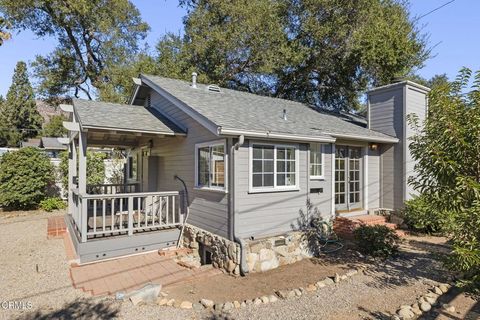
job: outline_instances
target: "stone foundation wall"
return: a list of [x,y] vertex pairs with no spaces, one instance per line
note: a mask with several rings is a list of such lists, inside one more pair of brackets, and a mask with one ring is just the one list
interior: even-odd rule
[[273,269],[283,265],[294,263],[301,260],[306,257],[312,257],[308,250],[306,244],[303,240],[300,232],[292,232],[285,235],[255,240],[246,241],[246,261],[250,272],[261,272]]
[[204,246],[207,250],[211,252],[211,258],[213,267],[222,269],[231,274],[238,275],[240,274],[240,269],[239,265],[240,261],[240,248],[238,244],[225,238],[191,225],[187,224],[184,229],[183,236],[183,245],[188,248],[192,249],[194,255],[200,259],[201,249],[200,244]]

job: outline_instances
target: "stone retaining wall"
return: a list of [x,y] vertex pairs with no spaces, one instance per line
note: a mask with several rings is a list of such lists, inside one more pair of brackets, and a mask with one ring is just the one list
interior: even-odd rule
[[255,240],[246,241],[246,261],[250,272],[261,272],[274,269],[282,265],[294,263],[301,260],[306,257],[311,257],[311,255],[308,251],[306,244],[303,240],[300,232],[291,232],[285,235]]
[[211,252],[211,258],[213,267],[222,269],[231,274],[238,275],[240,274],[240,269],[239,265],[240,261],[240,248],[238,244],[225,238],[191,225],[187,224],[184,229],[183,236],[183,245],[188,248],[192,249],[194,255],[200,259],[200,245],[204,246],[207,250]]

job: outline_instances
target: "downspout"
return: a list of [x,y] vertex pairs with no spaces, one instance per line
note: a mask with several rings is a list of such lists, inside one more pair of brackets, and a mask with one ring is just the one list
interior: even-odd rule
[[183,221],[181,229],[177,243],[177,249],[178,247],[179,249],[183,242],[183,234],[185,226],[189,217],[190,209],[188,193],[188,190],[185,181],[176,175],[174,177],[175,180],[179,180],[183,186],[185,194],[186,200],[186,215]]
[[235,150],[238,150],[240,146],[244,144],[244,135],[239,135],[238,142],[232,145],[230,154],[231,160],[231,181],[230,190],[231,194],[230,209],[231,214],[230,225],[231,235],[235,242],[239,244],[240,248],[240,275],[244,276],[249,273],[248,266],[246,262],[246,244],[244,240],[238,237],[235,233],[235,207],[234,203],[235,199],[235,194],[234,190],[235,186],[235,159],[234,154]]

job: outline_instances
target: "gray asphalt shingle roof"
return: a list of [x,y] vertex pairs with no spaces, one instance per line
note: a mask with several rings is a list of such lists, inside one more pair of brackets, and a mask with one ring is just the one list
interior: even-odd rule
[[41,140],[41,144],[44,149],[55,150],[66,150],[67,148],[67,146],[61,143],[60,142],[57,137],[42,137]]
[[[221,88],[221,92],[213,92],[208,90],[206,85],[197,84],[197,88],[192,88],[189,83],[185,81],[141,74],[141,78],[152,82],[218,126],[224,129],[252,131],[269,131],[273,133],[311,136],[340,135],[352,135],[375,139],[395,139],[392,137],[344,120],[339,117],[327,112],[321,112],[301,103],[288,100],[257,95],[245,92]],[[283,112],[285,108],[287,115],[287,120],[283,120]]]
[[140,132],[148,132],[160,134],[184,134],[184,131],[153,109],[130,105],[110,103],[86,100],[78,99],[73,99],[74,110],[78,118],[80,124],[82,128],[98,128],[127,131]]

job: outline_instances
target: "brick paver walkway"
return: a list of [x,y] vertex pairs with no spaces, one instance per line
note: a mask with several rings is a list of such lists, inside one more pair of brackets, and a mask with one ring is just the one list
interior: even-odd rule
[[51,217],[48,217],[47,222],[47,239],[55,239],[62,238],[66,232],[67,228],[65,223],[64,216],[55,216]]
[[138,289],[149,283],[161,284],[163,288],[171,285],[189,281],[199,277],[207,277],[221,273],[220,269],[214,269],[210,266],[206,266],[196,269],[189,269],[181,266],[176,263],[173,258],[159,255],[157,252],[138,255],[78,266],[73,264],[70,269],[73,286],[95,296],[100,295],[110,295],[119,292],[127,292]]

